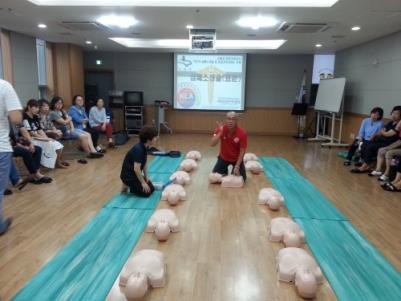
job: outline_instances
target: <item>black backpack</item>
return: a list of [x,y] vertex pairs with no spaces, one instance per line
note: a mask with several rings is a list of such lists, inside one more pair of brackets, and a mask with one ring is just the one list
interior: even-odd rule
[[125,131],[119,131],[114,135],[114,139],[115,145],[124,145],[129,139],[128,133]]

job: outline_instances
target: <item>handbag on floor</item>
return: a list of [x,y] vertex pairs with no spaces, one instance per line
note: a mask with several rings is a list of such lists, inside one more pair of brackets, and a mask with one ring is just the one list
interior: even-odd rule
[[124,145],[129,139],[128,133],[125,131],[119,131],[114,135],[114,139],[115,145]]

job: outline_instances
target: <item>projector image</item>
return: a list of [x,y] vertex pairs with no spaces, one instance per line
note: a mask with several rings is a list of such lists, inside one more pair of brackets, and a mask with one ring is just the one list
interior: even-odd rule
[[193,29],[189,31],[190,45],[190,49],[188,50],[196,52],[197,51],[201,52],[210,51],[214,51],[216,50],[215,46],[216,36],[216,30],[212,29]]

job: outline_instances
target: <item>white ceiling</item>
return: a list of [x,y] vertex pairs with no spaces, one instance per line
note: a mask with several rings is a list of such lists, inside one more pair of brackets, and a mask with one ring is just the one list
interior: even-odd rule
[[[210,8],[202,7],[198,8],[148,7],[60,7],[37,6],[25,0],[0,0],[0,27],[38,37],[53,42],[65,42],[78,44],[89,50],[93,50],[93,45],[97,45],[99,50],[126,51],[145,51],[126,48],[108,39],[110,37],[125,37],[147,39],[183,39],[188,38],[188,32],[184,26],[191,24],[198,28],[212,28],[217,30],[217,39],[284,39],[288,41],[278,50],[265,50],[261,52],[285,54],[294,53],[324,53],[333,52],[384,36],[401,30],[401,0],[340,0],[331,8],[223,8]],[[312,23],[327,23],[332,27],[325,32],[312,34],[280,33],[276,32],[277,26],[273,28],[255,30],[238,27],[234,22],[242,16],[257,15],[257,14],[273,16],[280,21]],[[76,31],[67,29],[60,25],[61,21],[94,21],[102,15],[111,13],[131,15],[141,22],[128,30]],[[361,26],[361,31],[353,32],[349,29],[355,25]],[[37,27],[38,22],[47,24],[48,28],[43,30]],[[88,39],[94,42],[90,47],[84,43]],[[316,43],[320,43],[324,46],[319,49],[314,48]],[[171,51],[171,49],[163,49],[157,51]]]

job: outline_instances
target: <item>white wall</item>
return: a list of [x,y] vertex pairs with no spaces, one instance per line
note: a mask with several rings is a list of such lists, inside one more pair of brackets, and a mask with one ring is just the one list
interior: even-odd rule
[[387,116],[394,105],[401,105],[401,32],[397,33],[354,47],[338,52],[336,58],[336,66],[335,71],[336,77],[347,77],[345,104],[346,111],[364,114],[368,114],[373,107],[380,106],[385,110]]

